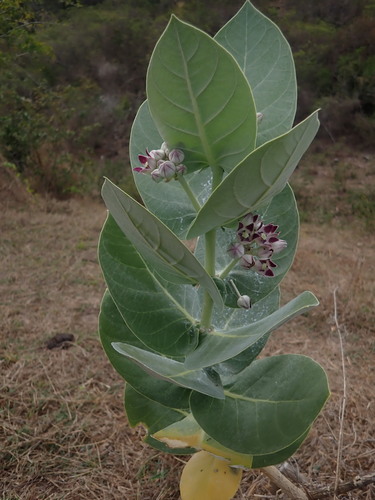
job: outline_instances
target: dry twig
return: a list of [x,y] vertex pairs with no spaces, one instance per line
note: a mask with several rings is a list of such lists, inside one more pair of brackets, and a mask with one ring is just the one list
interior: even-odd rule
[[339,421],[339,433],[337,451],[337,456],[336,471],[334,489],[334,498],[337,498],[335,493],[339,490],[340,473],[340,469],[342,456],[343,440],[343,433],[344,419],[346,404],[347,397],[346,374],[344,353],[343,340],[338,320],[337,309],[337,299],[336,297],[337,287],[333,290],[334,312],[334,318],[335,324],[339,339],[340,346],[341,362],[342,367],[343,387],[343,392],[341,404],[340,408]]

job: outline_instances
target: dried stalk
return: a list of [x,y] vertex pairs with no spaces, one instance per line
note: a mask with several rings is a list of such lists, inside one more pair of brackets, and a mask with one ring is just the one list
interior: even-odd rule
[[358,476],[351,481],[343,483],[336,487],[336,485],[332,486],[324,487],[319,489],[313,490],[308,492],[308,498],[312,500],[318,500],[326,498],[332,498],[332,494],[344,494],[350,491],[357,489],[362,489],[367,486],[371,484],[375,484],[375,473],[361,477]]
[[290,498],[294,500],[309,500],[309,498],[304,491],[295,485],[288,479],[274,466],[268,466],[260,469],[268,478]]
[[334,495],[335,499],[339,488],[340,474],[340,469],[342,456],[343,440],[343,433],[344,419],[346,404],[347,397],[346,374],[344,354],[343,340],[340,327],[338,320],[337,309],[337,301],[336,296],[337,288],[335,288],[333,292],[334,310],[334,318],[335,324],[339,339],[341,359],[342,370],[343,384],[343,392],[341,405],[340,409],[339,420],[340,424],[339,431],[337,451],[336,474],[335,473]]

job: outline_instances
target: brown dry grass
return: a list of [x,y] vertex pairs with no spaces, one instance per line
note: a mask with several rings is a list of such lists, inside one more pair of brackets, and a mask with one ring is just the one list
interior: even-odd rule
[[[98,309],[104,287],[96,256],[96,246],[105,211],[101,202],[78,200],[66,202],[38,201],[22,197],[18,203],[3,204],[0,226],[1,276],[0,280],[1,384],[1,479],[3,500],[111,499],[174,500],[179,499],[178,480],[182,465],[181,458],[160,454],[142,443],[143,430],[129,428],[123,409],[123,382],[112,369],[104,355],[96,334]],[[375,459],[374,406],[374,285],[371,274],[374,237],[361,223],[345,227],[332,217],[327,224],[304,223],[297,259],[284,284],[285,301],[305,289],[311,289],[321,301],[321,306],[274,333],[266,352],[292,352],[309,354],[324,366],[330,379],[332,396],[306,442],[292,460],[311,486],[333,485],[335,481],[340,406],[343,388],[342,370],[337,330],[334,319],[333,292],[337,287],[337,316],[343,336],[347,377],[347,402],[343,430],[343,442],[340,481],[373,472]],[[245,474],[237,500],[248,498],[282,498],[272,488],[267,478],[254,470]],[[73,333],[75,337],[69,348],[48,350],[44,345],[55,333]],[[370,486],[362,491],[354,491],[339,498],[368,500],[375,497],[375,487]]]

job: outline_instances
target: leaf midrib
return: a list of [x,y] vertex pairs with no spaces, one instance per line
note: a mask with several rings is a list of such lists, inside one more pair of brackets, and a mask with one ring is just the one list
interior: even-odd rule
[[[206,157],[209,165],[213,166],[215,161],[214,159],[214,155],[211,148],[209,147],[209,143],[203,123],[198,104],[193,91],[187,63],[179,34],[177,27],[175,27],[175,31],[179,49],[181,55],[187,88],[192,105],[193,113],[202,147]],[[198,45],[200,43],[198,40]]]

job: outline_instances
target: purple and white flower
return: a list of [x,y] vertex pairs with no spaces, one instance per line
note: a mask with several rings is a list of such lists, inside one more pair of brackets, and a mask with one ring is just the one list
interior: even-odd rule
[[287,242],[279,237],[278,226],[272,223],[264,224],[259,214],[248,213],[239,221],[236,233],[236,240],[229,245],[227,251],[233,259],[238,259],[240,266],[246,269],[251,269],[262,275],[270,277],[274,276],[273,268],[277,267],[276,263],[271,260],[272,256],[282,251],[287,246]]
[[187,167],[181,163],[184,159],[184,154],[182,150],[178,149],[174,149],[170,150],[168,144],[164,142],[159,149],[148,151],[146,148],[146,154],[139,154],[138,158],[141,165],[132,169],[136,172],[144,174],[149,174],[156,183],[163,181],[168,182],[173,179],[177,179],[186,173]]

